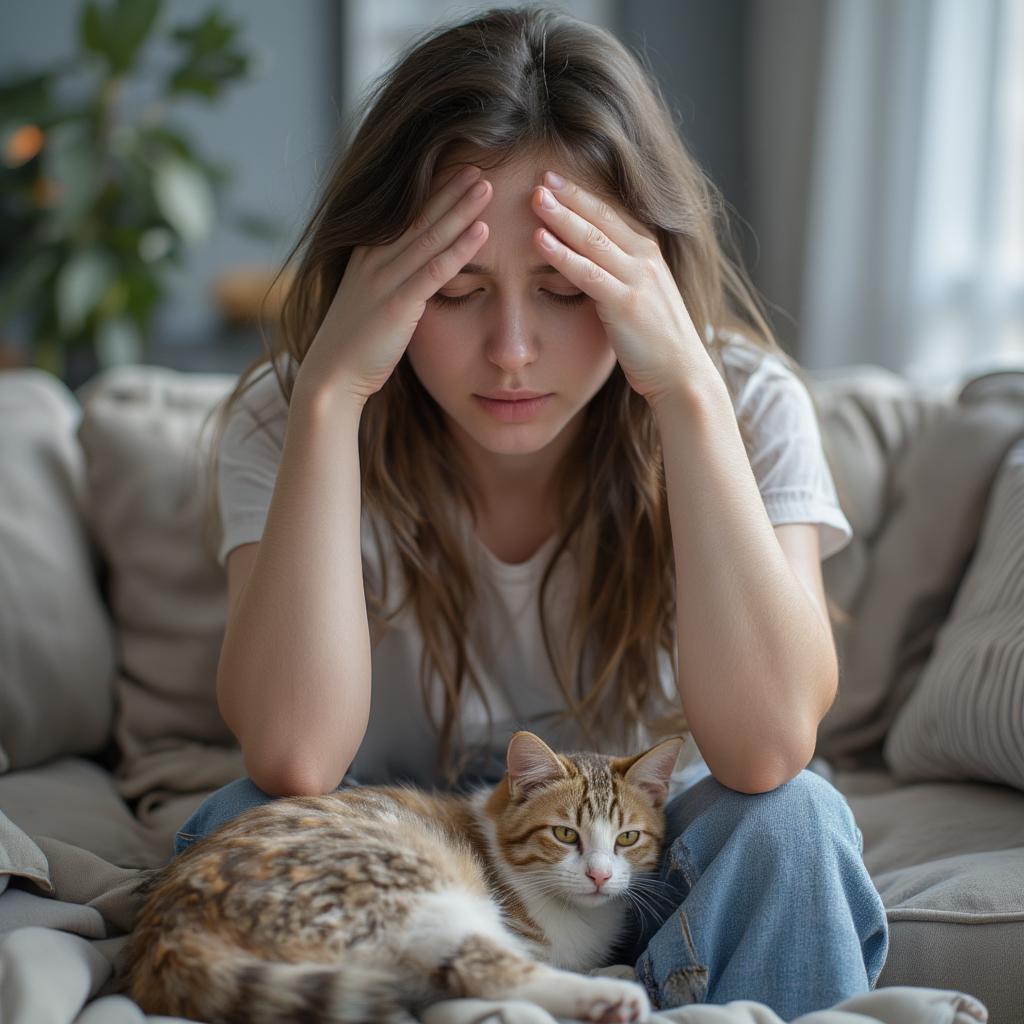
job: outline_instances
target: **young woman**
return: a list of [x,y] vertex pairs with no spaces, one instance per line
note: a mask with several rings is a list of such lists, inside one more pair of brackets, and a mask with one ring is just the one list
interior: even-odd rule
[[757,998],[788,1020],[874,986],[889,943],[884,908],[862,861],[862,836],[842,795],[807,765],[837,685],[837,661],[819,563],[850,540],[805,380],[775,341],[743,272],[719,242],[723,201],[684,146],[651,76],[612,34],[541,6],[492,11],[417,39],[370,93],[311,220],[285,265],[302,249],[269,355],[248,369],[225,405],[216,474],[230,610],[217,679],[218,707],[240,742],[249,776],[214,793],[180,831],[178,851],[252,804],[288,794],[325,792],[352,781],[458,785],[502,776],[506,740],[520,727],[540,733],[554,748],[632,752],[664,735],[689,729],[692,747],[676,772],[662,879],[673,894],[671,913],[640,928],[625,951],[658,1006]]

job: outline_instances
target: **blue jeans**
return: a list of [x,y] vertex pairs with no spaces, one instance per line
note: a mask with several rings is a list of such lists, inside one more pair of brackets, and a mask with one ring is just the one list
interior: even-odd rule
[[[696,1002],[721,1005],[739,999],[762,1001],[786,1021],[874,988],[888,952],[888,929],[884,906],[862,860],[863,836],[843,795],[822,776],[806,768],[786,784],[766,793],[746,794],[726,788],[708,773],[668,802],[666,843],[654,890],[646,884],[640,893],[648,904],[656,890],[658,911],[637,922],[618,951],[614,962],[635,964],[637,978],[647,989],[654,1006],[663,1009]],[[249,807],[273,800],[246,777],[214,791],[187,821],[175,839],[176,854]]]

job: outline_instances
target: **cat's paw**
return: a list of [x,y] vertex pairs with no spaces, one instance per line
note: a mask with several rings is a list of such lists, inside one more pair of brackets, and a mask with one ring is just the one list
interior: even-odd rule
[[593,978],[587,980],[587,987],[580,1000],[579,1019],[597,1024],[640,1024],[647,1021],[651,1015],[648,997],[644,988],[635,982],[606,978]]

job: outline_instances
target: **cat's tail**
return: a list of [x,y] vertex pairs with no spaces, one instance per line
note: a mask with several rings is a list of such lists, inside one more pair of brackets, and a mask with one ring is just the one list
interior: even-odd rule
[[[211,943],[208,936],[195,935],[188,950],[166,951],[164,963],[144,964],[145,970],[131,971],[125,991],[147,1012],[184,1016],[217,1024],[244,1021],[250,1024],[290,1024],[297,1019],[312,1024],[418,1024],[409,1007],[418,1007],[425,993],[412,991],[398,971],[354,955],[339,963],[270,961],[234,949],[229,953],[218,943]],[[161,970],[171,960],[177,960],[176,969]]]
[[407,1009],[409,998],[394,971],[352,957],[337,965],[310,962],[300,963],[271,962],[248,957],[233,966],[235,997],[227,1008],[226,1020],[243,1020],[250,1024],[282,1024],[300,1020],[315,1024],[416,1024],[418,1019]]

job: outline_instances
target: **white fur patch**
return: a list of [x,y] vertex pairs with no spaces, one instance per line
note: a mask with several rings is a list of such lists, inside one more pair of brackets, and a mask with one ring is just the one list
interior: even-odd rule
[[409,917],[402,941],[411,956],[425,963],[433,964],[459,947],[465,938],[471,935],[485,936],[501,946],[523,955],[529,955],[520,940],[504,926],[496,904],[471,892],[457,889],[447,889],[424,894],[417,900],[416,908]]

